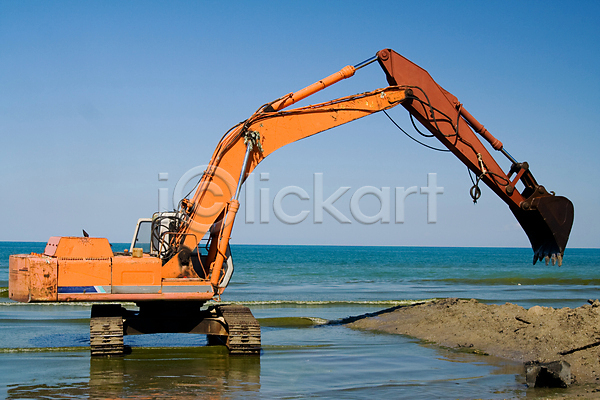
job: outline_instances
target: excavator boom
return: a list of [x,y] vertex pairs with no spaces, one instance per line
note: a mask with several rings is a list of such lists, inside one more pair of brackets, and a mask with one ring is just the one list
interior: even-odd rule
[[[188,217],[179,236],[172,235],[182,240],[173,244],[182,252],[190,254],[197,245],[197,240],[210,231],[211,237],[209,253],[211,282],[215,286],[219,283],[222,265],[236,212],[239,206],[238,199],[240,185],[261,161],[274,151],[288,144],[371,114],[375,112],[391,108],[406,100],[407,91],[393,86],[318,104],[285,111],[272,111],[271,105],[267,105],[243,123],[234,128],[222,140],[213,155],[210,163],[200,182],[199,187],[191,201],[182,205],[182,213]],[[181,263],[181,257],[170,259],[169,264]]]

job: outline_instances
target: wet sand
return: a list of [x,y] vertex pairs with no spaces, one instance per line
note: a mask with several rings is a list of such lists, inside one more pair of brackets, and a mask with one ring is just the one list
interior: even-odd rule
[[589,398],[600,398],[600,301],[596,300],[577,308],[557,308],[534,306],[528,310],[520,306],[509,303],[502,305],[487,305],[474,300],[443,299],[409,306],[396,307],[376,314],[350,321],[348,325],[352,328],[407,335],[435,343],[441,346],[497,356],[521,362],[534,361],[546,362],[564,360],[571,365],[573,384],[562,393],[568,397]]

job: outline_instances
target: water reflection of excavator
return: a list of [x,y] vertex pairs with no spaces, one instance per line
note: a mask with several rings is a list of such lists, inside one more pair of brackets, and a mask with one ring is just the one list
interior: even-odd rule
[[[219,142],[208,167],[200,179],[193,197],[182,200],[177,211],[157,214],[151,219],[139,221],[130,251],[114,254],[107,239],[84,237],[51,237],[43,254],[15,255],[10,257],[9,295],[11,299],[24,302],[135,302],[140,310],[131,311],[114,304],[98,304],[93,306],[90,326],[92,355],[119,354],[123,352],[123,334],[139,334],[163,332],[186,332],[209,334],[209,341],[224,342],[232,353],[254,354],[260,352],[260,327],[248,308],[235,305],[222,305],[201,309],[204,303],[221,295],[229,282],[233,269],[229,240],[238,207],[241,187],[246,178],[263,159],[282,146],[371,114],[400,105],[476,175],[471,194],[475,201],[481,193],[478,185],[482,181],[507,204],[528,236],[534,251],[533,261],[543,260],[561,263],[574,217],[573,204],[564,197],[554,195],[536,182],[526,162],[519,162],[504,149],[503,144],[486,130],[455,97],[437,84],[426,71],[388,48],[357,66],[348,66],[310,86],[261,106],[252,116],[230,129]],[[322,103],[288,110],[288,106],[354,74],[358,70],[375,61],[383,68],[390,86],[383,88]],[[504,172],[474,132],[485,139],[493,149],[502,153],[512,164],[508,172]]]

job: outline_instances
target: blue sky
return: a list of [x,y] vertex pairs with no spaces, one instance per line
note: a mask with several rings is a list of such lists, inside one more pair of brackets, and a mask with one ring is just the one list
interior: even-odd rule
[[[3,180],[0,201],[4,223],[0,240],[46,241],[49,236],[80,235],[82,227],[93,236],[107,237],[113,242],[129,241],[137,218],[150,216],[156,209],[158,188],[173,189],[180,176],[194,166],[205,164],[223,133],[264,103],[308,85],[346,66],[367,59],[383,48],[391,48],[425,68],[439,84],[459,98],[466,108],[503,142],[507,150],[520,161],[528,161],[538,182],[573,201],[576,215],[570,247],[599,247],[600,212],[599,167],[600,52],[599,3],[550,1],[444,2],[371,1],[367,2],[304,2],[101,1],[0,1],[0,165]],[[313,196],[313,174],[322,172],[326,197],[340,187],[352,187],[335,205],[348,217],[350,196],[362,186],[395,187],[427,186],[427,173],[435,173],[444,193],[438,196],[437,223],[427,224],[425,195],[415,194],[406,199],[404,224],[371,224],[341,224],[326,214],[322,224],[314,224],[311,203],[289,196],[283,204],[290,215],[305,209],[312,215],[296,226],[280,223],[271,212],[269,224],[246,223],[244,211],[238,216],[232,243],[464,246],[530,246],[506,205],[486,188],[476,206],[467,194],[471,185],[466,169],[454,156],[427,150],[402,135],[383,115],[377,114],[281,149],[262,163],[255,173],[269,172],[269,181],[255,180],[255,195],[268,188],[271,198],[282,188],[295,184]],[[301,104],[318,102],[386,86],[383,72],[374,64]],[[412,130],[405,111],[397,107],[391,114],[402,126]],[[371,195],[362,202],[366,214],[379,206]],[[169,172],[169,181],[158,182],[159,172]],[[510,167],[499,154],[501,166]],[[260,198],[254,198],[256,215]]]

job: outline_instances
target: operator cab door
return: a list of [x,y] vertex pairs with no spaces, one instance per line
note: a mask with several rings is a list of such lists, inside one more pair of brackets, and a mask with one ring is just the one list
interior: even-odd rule
[[134,248],[142,248],[143,252],[147,254],[151,254],[152,248],[151,243],[151,238],[152,218],[142,218],[138,220],[129,251],[131,255]]

